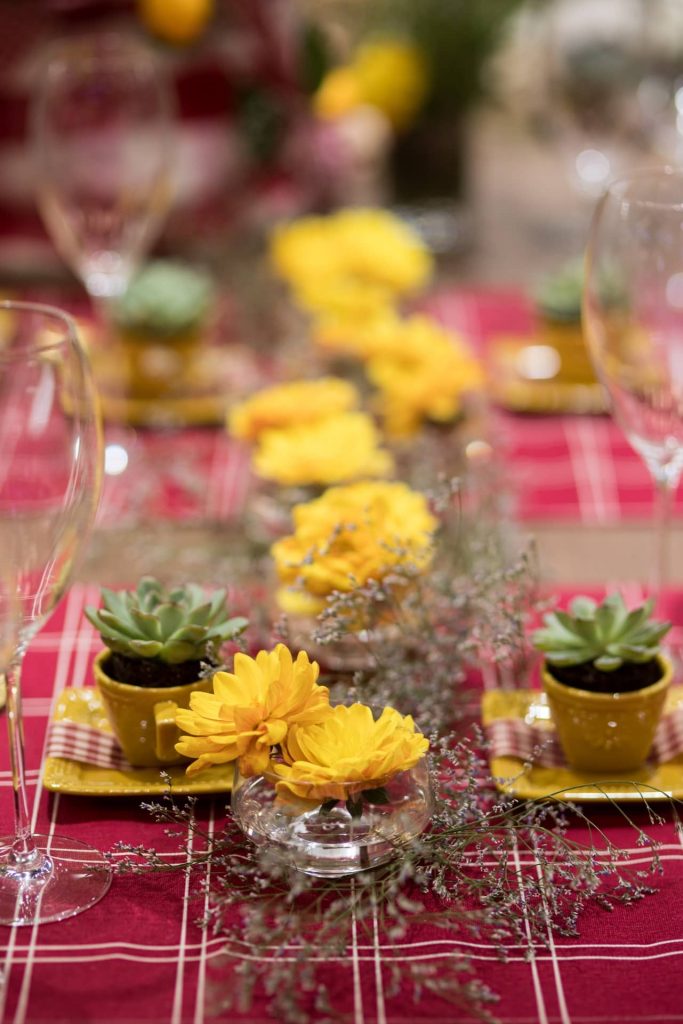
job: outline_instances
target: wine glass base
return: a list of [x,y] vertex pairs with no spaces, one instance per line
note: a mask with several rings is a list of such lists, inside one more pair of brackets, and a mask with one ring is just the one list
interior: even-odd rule
[[[105,895],[111,883],[112,869],[101,852],[77,840],[56,836],[34,835],[33,840],[40,854],[36,864],[21,870],[6,860],[0,864],[0,925],[32,925],[59,921],[77,914],[91,907]],[[13,837],[5,837],[0,840],[0,847],[6,852],[12,847]]]

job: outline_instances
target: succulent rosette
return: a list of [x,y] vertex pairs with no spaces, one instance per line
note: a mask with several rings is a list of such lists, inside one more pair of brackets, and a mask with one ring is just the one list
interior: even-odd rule
[[319,666],[300,651],[295,660],[286,645],[278,644],[273,651],[261,650],[254,659],[243,653],[236,653],[234,660],[234,673],[218,672],[213,676],[213,693],[192,693],[189,710],[178,710],[175,721],[184,734],[176,746],[178,753],[194,759],[187,769],[188,776],[210,766],[239,760],[240,773],[245,776],[257,774],[267,768],[272,747],[282,742],[290,726],[322,720],[331,713],[328,688],[318,685]]
[[329,485],[367,478],[389,476],[394,469],[392,456],[380,446],[380,435],[371,417],[361,412],[345,412],[309,423],[285,429],[264,431],[260,436],[253,460],[255,472],[261,477],[285,486]]
[[286,801],[292,798],[319,803],[330,801],[347,801],[367,790],[377,792],[394,774],[412,768],[428,750],[429,740],[416,730],[412,716],[403,716],[392,707],[385,707],[376,719],[370,706],[357,703],[350,706],[336,706],[325,720],[290,727],[281,745],[282,761],[271,761],[270,769],[278,778],[277,789],[279,797]]
[[228,417],[228,431],[237,439],[253,442],[257,440],[264,431],[288,428],[311,423],[323,418],[350,411],[359,405],[360,397],[355,387],[343,379],[332,377],[324,377],[313,380],[296,380],[275,385],[259,390],[244,401],[234,406]]
[[326,598],[335,591],[349,592],[371,579],[381,580],[397,566],[410,566],[419,572],[428,569],[433,556],[433,536],[438,524],[423,495],[400,482],[371,481],[330,488],[318,499],[295,506],[293,511],[294,533],[279,540],[271,548],[279,578],[283,586],[277,594],[282,610],[293,613],[316,614],[324,607]]

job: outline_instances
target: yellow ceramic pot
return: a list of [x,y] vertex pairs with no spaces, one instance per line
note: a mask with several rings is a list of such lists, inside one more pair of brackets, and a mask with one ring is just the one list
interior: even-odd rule
[[594,368],[584,339],[581,322],[565,322],[542,318],[539,326],[538,343],[552,347],[559,355],[560,364],[555,379],[566,383],[587,384],[596,382]]
[[550,666],[544,665],[542,677],[559,740],[569,764],[580,770],[592,772],[620,772],[638,769],[648,757],[664,703],[667,689],[673,677],[673,667],[667,659],[659,656],[662,675],[658,681],[639,690],[623,693],[595,693],[568,686],[555,680]]
[[180,708],[189,708],[190,695],[195,691],[211,692],[212,686],[211,678],[197,680],[183,685],[171,687],[147,687],[131,685],[112,679],[105,671],[110,652],[107,648],[96,657],[93,668],[95,679],[100,692],[108,719],[126,758],[131,765],[138,767],[161,767],[190,761],[175,751],[175,745],[181,734],[175,723],[175,712]]
[[150,399],[164,397],[186,390],[191,386],[193,368],[204,343],[203,332],[197,328],[169,336],[163,336],[121,328],[117,339],[130,397]]

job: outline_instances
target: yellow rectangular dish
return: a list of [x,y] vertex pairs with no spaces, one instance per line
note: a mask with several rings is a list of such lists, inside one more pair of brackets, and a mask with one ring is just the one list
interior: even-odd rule
[[[520,758],[508,756],[490,756],[491,773],[500,791],[524,799],[535,800],[549,798],[568,799],[580,802],[633,801],[665,801],[671,798],[683,799],[683,753],[670,760],[657,764],[648,762],[640,769],[606,778],[602,775],[578,771],[568,765],[547,767],[535,764],[528,765]],[[499,719],[518,720],[550,732],[554,730],[545,694],[539,690],[505,690],[495,689],[484,692],[482,699],[482,720],[484,727]],[[683,706],[683,686],[672,686],[668,694],[664,714],[669,713]]]
[[[43,781],[47,790],[74,795],[108,797],[158,795],[169,791],[169,787],[158,768],[132,768],[124,771],[111,768],[104,768],[78,761],[56,757],[47,757],[44,766]],[[54,721],[70,720],[111,735],[111,729],[97,690],[92,687],[65,689],[55,706]],[[229,792],[232,784],[232,773],[229,767],[216,766],[190,778],[186,777],[184,764],[166,769],[171,779],[170,791],[176,795],[203,794]]]

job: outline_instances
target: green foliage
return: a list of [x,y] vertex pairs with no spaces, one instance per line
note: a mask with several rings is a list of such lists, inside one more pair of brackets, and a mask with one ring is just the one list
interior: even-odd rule
[[87,607],[84,614],[99,632],[102,640],[109,649],[133,659],[155,659],[168,665],[210,658],[214,649],[239,635],[247,626],[247,620],[239,617],[229,618],[223,589],[208,596],[200,586],[189,584],[166,591],[154,577],[143,577],[134,591],[113,591],[102,587],[102,608]]
[[659,642],[672,625],[668,622],[658,622],[651,619],[653,604],[651,600],[629,613],[620,594],[609,595],[600,605],[588,597],[577,597],[571,602],[570,613],[555,611],[544,616],[545,627],[537,630],[532,637],[533,645],[545,654],[546,662],[556,666],[571,666],[592,662],[598,670],[614,671],[626,663],[644,663],[652,660],[660,653]]

